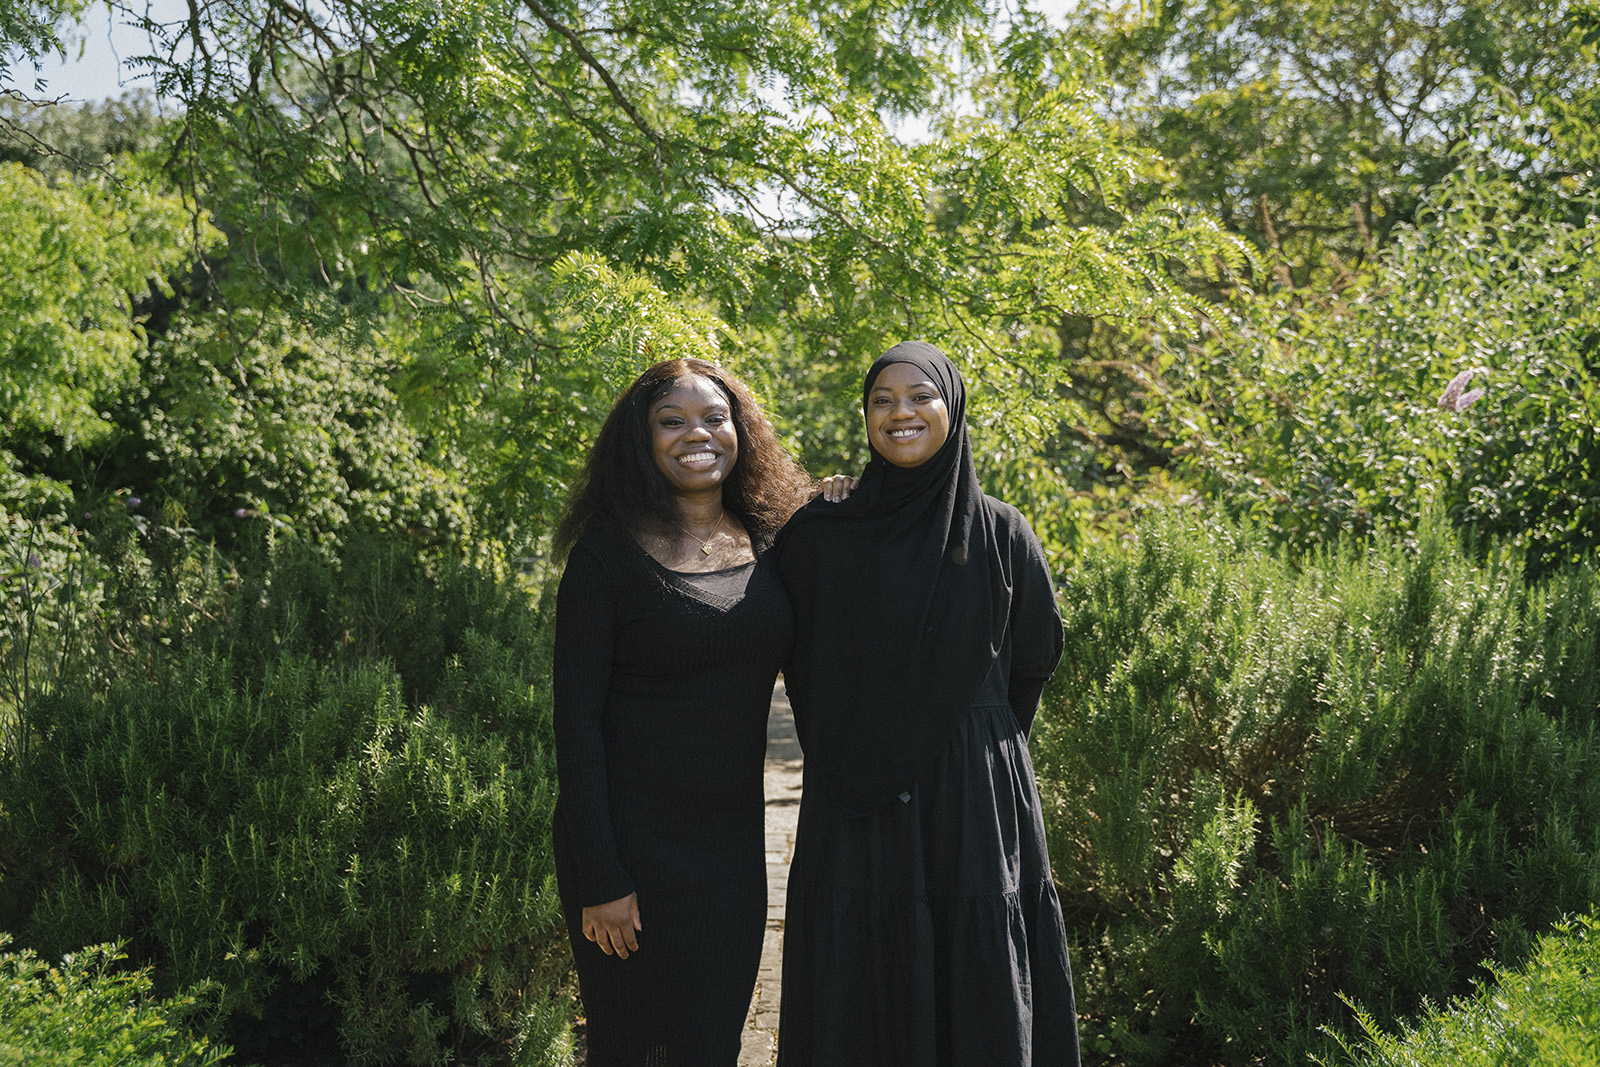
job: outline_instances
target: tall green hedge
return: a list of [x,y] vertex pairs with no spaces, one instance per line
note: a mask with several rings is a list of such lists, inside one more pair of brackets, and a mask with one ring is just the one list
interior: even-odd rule
[[232,1042],[246,1060],[291,1053],[297,1062],[557,1062],[567,1042],[566,952],[553,878],[548,826],[555,794],[548,686],[549,624],[512,585],[479,568],[420,556],[381,541],[347,543],[339,559],[289,544],[238,561],[186,586],[161,578],[166,567],[134,552],[105,600],[119,607],[103,632],[126,649],[125,663],[83,671],[103,684],[64,682],[20,708],[32,746],[0,764],[0,927],[49,959],[92,942],[122,941],[164,994],[210,980],[209,1033]]
[[1329,1054],[1354,1023],[1346,996],[1384,1025],[1463,990],[1486,958],[1515,963],[1529,950],[1531,934],[1600,900],[1600,577],[1593,568],[1562,572],[1533,587],[1524,583],[1519,561],[1491,553],[1481,565],[1436,521],[1413,543],[1370,544],[1288,559],[1246,530],[1166,517],[1145,524],[1131,545],[1095,549],[1061,588],[1068,643],[1034,738],[1057,875],[1076,944],[1089,1050],[1139,1063],[1169,1062],[1179,1049],[1216,1063],[1303,1063],[1306,1052]]

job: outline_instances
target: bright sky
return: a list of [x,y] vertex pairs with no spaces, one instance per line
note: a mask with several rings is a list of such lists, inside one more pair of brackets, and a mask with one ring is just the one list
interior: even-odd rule
[[[80,26],[65,29],[64,38],[69,55],[65,62],[52,55],[42,59],[37,73],[28,61],[14,62],[8,66],[9,87],[46,99],[100,100],[140,88],[151,89],[151,80],[123,67],[124,60],[150,51],[146,35],[103,6],[90,5]],[[149,17],[166,23],[187,17],[186,0],[147,0]],[[35,93],[35,81],[40,83]]]
[[[124,67],[123,60],[148,52],[149,46],[143,31],[128,26],[104,7],[91,6],[80,26],[68,32],[69,56],[65,63],[52,56],[43,60],[37,73],[26,61],[9,65],[9,87],[48,99],[63,97],[73,100],[100,100],[140,88],[150,89],[150,79]],[[187,0],[146,0],[150,17],[161,22],[173,22],[187,17]],[[1055,17],[1076,0],[1032,0],[1031,8]],[[41,83],[35,94],[35,80]]]

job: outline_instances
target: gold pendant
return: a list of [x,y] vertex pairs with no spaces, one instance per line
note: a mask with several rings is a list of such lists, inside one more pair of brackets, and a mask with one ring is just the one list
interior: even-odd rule
[[708,557],[712,552],[712,546],[708,543],[702,546],[702,553]]

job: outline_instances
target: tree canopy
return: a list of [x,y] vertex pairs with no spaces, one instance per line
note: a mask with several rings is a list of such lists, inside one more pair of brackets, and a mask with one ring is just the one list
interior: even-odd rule
[[1113,111],[1171,163],[1176,184],[1262,248],[1276,249],[1301,283],[1334,260],[1354,268],[1387,244],[1396,227],[1414,221],[1429,189],[1458,167],[1464,155],[1482,153],[1517,181],[1555,193],[1594,163],[1592,144],[1576,159],[1570,151],[1572,128],[1554,102],[1592,101],[1597,85],[1590,4],[1496,0],[1368,4],[1337,0],[1253,0],[1240,4],[1179,0],[1152,7],[1082,5],[1073,12],[1079,36],[1102,50],[1118,92]]
[[[977,3],[704,5],[681,2],[422,6],[385,0],[304,9],[278,3],[219,3],[169,26],[146,21],[152,51],[136,61],[180,108],[145,155],[227,244],[189,243],[200,264],[187,299],[208,314],[281,316],[326,331],[366,330],[384,353],[387,385],[407,411],[427,414],[426,438],[455,455],[494,527],[542,530],[606,384],[573,342],[581,314],[558,266],[579,252],[641,277],[671,300],[716,315],[720,347],[761,379],[791,378],[793,402],[780,414],[812,464],[848,463],[857,452],[837,388],[890,339],[917,334],[948,346],[994,394],[996,440],[1014,446],[1068,432],[1093,437],[1096,412],[1057,403],[1072,368],[1063,339],[1081,321],[1176,323],[1199,308],[1180,276],[1221,276],[1240,265],[1241,244],[1179,201],[1130,196],[1156,161],[1099,115],[1097,62],[1026,12],[1005,23]],[[630,329],[639,357],[652,350],[649,323]],[[926,138],[898,135],[895,119],[927,123]]]

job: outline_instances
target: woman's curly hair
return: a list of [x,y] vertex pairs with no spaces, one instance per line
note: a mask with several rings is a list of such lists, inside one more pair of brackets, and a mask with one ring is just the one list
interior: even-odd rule
[[779,528],[814,491],[815,482],[787,455],[771,424],[741,380],[711,362],[691,358],[662,361],[644,371],[617,399],[602,427],[555,532],[555,552],[562,557],[589,530],[600,522],[612,522],[630,532],[652,527],[672,528],[676,513],[671,491],[655,465],[649,422],[649,409],[682,379],[697,376],[713,382],[727,399],[737,435],[739,457],[723,485],[723,506],[742,520],[758,553],[770,546]]

